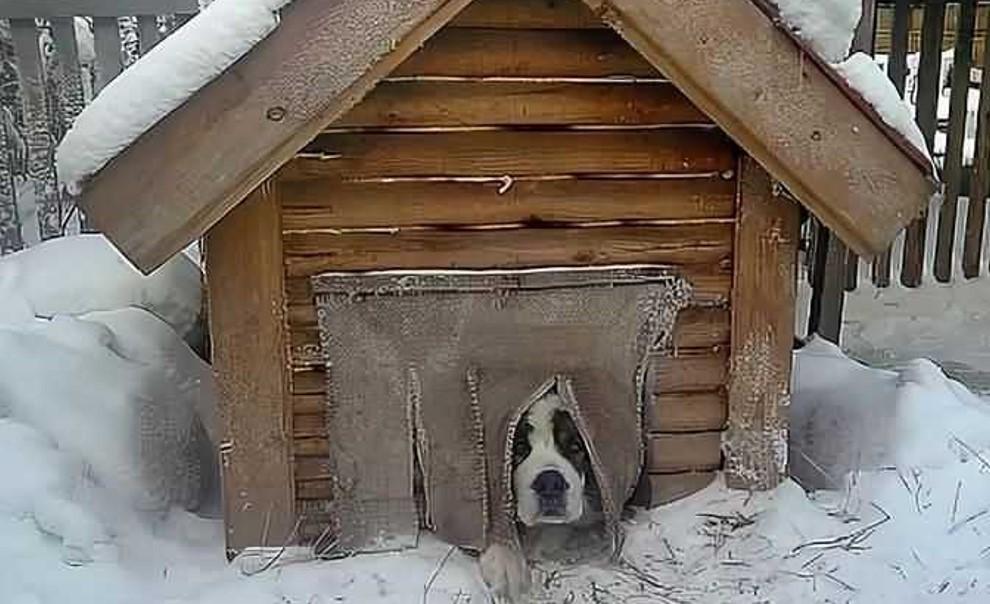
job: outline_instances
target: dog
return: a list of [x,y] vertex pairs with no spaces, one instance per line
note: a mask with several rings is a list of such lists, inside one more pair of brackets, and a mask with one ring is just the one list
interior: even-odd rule
[[[513,441],[513,468],[512,477],[516,506],[516,519],[525,532],[534,533],[554,527],[581,527],[599,521],[601,511],[588,450],[572,417],[566,410],[558,394],[553,390],[539,399],[528,409],[517,427]],[[501,601],[515,602],[528,590],[530,575],[524,552],[501,544],[493,544],[486,549],[480,560],[482,576],[492,593]]]

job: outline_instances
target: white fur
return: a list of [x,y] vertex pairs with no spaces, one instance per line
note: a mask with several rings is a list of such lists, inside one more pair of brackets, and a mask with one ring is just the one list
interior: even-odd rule
[[518,602],[522,595],[528,591],[531,579],[530,570],[522,553],[516,549],[502,544],[493,544],[487,548],[480,558],[479,564],[483,580],[491,592],[496,602]]
[[[524,419],[532,428],[529,437],[531,452],[523,462],[514,470],[513,477],[518,519],[526,526],[533,526],[539,524],[567,524],[577,521],[584,512],[584,491],[585,479],[557,448],[554,440],[553,427],[553,417],[556,411],[564,408],[558,394],[548,393],[533,404]],[[560,517],[547,518],[539,516],[539,501],[531,486],[536,477],[545,470],[555,470],[561,473],[570,486],[567,493],[565,514]]]

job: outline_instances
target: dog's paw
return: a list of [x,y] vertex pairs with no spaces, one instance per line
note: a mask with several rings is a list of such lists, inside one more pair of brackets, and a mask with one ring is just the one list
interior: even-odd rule
[[520,601],[521,596],[528,591],[530,582],[530,573],[526,560],[520,551],[505,545],[493,544],[487,548],[481,556],[479,561],[482,577],[497,601],[516,603]]

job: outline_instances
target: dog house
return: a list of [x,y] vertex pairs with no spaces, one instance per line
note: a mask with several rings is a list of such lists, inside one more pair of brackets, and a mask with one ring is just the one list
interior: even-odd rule
[[924,208],[935,186],[930,163],[778,21],[762,0],[296,0],[283,9],[277,30],[142,136],[86,182],[80,201],[87,215],[141,271],[150,271],[194,240],[204,236],[213,357],[223,396],[221,452],[229,549],[314,538],[333,519],[331,441],[326,415],[327,385],[313,277],[325,273],[459,269],[511,270],[558,267],[663,266],[690,286],[690,304],[679,313],[669,349],[652,374],[655,399],[645,412],[647,460],[638,498],[647,504],[672,500],[704,486],[722,468],[734,486],[772,488],[784,473],[800,203],[863,256],[877,254]]

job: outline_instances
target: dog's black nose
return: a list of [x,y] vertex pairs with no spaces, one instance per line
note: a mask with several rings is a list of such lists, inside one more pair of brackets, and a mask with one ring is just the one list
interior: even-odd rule
[[569,489],[569,485],[567,481],[559,471],[555,470],[545,470],[536,477],[532,484],[532,488],[539,496],[546,497],[558,496]]

